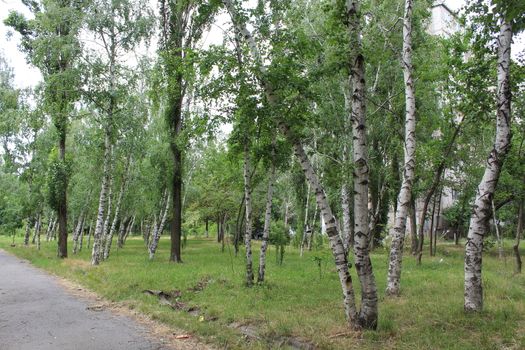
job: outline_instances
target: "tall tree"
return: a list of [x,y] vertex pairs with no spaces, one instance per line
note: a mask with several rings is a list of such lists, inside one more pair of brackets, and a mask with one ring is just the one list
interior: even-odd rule
[[27,1],[23,2],[35,16],[34,19],[26,19],[21,13],[11,12],[5,22],[21,34],[22,38],[22,47],[32,65],[40,69],[44,82],[44,110],[51,115],[58,137],[57,153],[51,166],[50,187],[51,204],[57,212],[59,225],[58,248],[58,257],[67,258],[67,193],[69,169],[69,165],[66,159],[66,139],[69,120],[74,111],[74,104],[78,98],[79,76],[76,64],[81,51],[78,36],[81,26],[84,2],[69,0],[53,0],[51,1]]
[[415,173],[416,129],[416,109],[415,92],[413,76],[412,57],[412,24],[413,0],[405,0],[405,8],[403,22],[403,43],[402,62],[405,87],[405,134],[404,157],[403,178],[401,188],[397,200],[397,207],[394,226],[392,232],[392,243],[390,253],[386,294],[394,296],[399,295],[400,289],[401,266],[403,253],[403,249],[406,227],[406,222],[409,210]]
[[497,69],[497,109],[495,142],[486,162],[484,174],[478,186],[471,216],[465,249],[464,280],[464,310],[469,311],[481,311],[483,307],[482,275],[481,277],[483,240],[489,229],[489,220],[491,216],[491,205],[503,164],[511,144],[511,117],[510,58],[512,36],[513,32],[511,22],[506,16],[502,16],[499,34],[497,41],[497,54],[498,58]]

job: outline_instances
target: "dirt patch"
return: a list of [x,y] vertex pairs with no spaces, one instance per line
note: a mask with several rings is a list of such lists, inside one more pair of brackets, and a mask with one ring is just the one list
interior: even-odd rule
[[161,340],[166,349],[189,350],[205,350],[214,349],[213,347],[201,341],[194,335],[183,330],[167,326],[145,315],[130,309],[125,303],[118,303],[108,301],[93,292],[74,282],[70,281],[56,275],[55,277],[59,284],[70,294],[93,303],[87,308],[93,311],[98,311],[107,310],[118,315],[126,316],[134,320],[146,328],[149,336],[156,340]]

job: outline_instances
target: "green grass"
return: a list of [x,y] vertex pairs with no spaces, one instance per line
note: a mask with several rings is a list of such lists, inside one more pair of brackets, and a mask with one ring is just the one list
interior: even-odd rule
[[[463,309],[463,247],[440,242],[437,258],[424,257],[422,266],[417,266],[413,257],[405,254],[402,278],[402,297],[387,300],[384,296],[387,261],[387,253],[383,249],[375,251],[372,257],[380,297],[378,330],[353,335],[345,326],[339,282],[328,249],[308,252],[301,258],[295,249],[288,247],[283,266],[276,265],[274,247],[269,250],[266,285],[247,288],[243,285],[244,278],[243,253],[235,258],[232,247],[221,254],[220,246],[212,240],[191,238],[183,252],[184,264],[171,264],[167,262],[169,255],[169,241],[164,236],[154,261],[149,261],[143,242],[139,238],[129,239],[124,249],[114,250],[109,260],[96,268],[89,265],[90,252],[86,248],[77,256],[72,255],[66,260],[56,259],[56,242],[43,242],[40,253],[34,246],[24,247],[17,236],[17,247],[10,247],[10,238],[1,237],[0,247],[30,261],[37,266],[79,283],[112,301],[120,302],[166,324],[175,326],[197,334],[204,340],[219,347],[244,348],[248,346],[238,330],[228,326],[234,322],[252,326],[259,332],[262,339],[249,343],[252,348],[276,348],[275,339],[292,337],[313,343],[318,348],[329,349],[525,349],[525,276],[513,274],[514,260],[508,251],[506,261],[500,260],[491,252],[484,256],[484,276],[485,310],[479,314],[464,314]],[[199,307],[202,315],[207,319],[217,317],[216,321],[209,321],[160,305],[156,297],[142,293],[144,289],[182,290],[182,303]],[[206,277],[211,282],[200,292],[186,291]],[[314,257],[323,258],[321,278]],[[254,262],[258,262],[258,243],[255,243]]]

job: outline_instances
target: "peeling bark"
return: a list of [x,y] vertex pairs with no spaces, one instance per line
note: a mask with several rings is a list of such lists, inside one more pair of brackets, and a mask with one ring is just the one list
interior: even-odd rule
[[264,282],[265,275],[266,261],[266,252],[268,247],[269,241],[272,208],[273,190],[275,178],[275,137],[272,141],[271,159],[270,172],[268,182],[267,196],[266,203],[265,217],[262,242],[260,252],[259,262],[258,281],[260,283]]
[[497,185],[504,160],[510,148],[511,142],[511,113],[510,64],[510,56],[512,36],[511,23],[504,22],[500,28],[500,33],[497,41],[498,45],[497,92],[497,116],[495,142],[486,162],[484,174],[478,187],[470,221],[465,249],[464,280],[464,311],[481,311],[483,307],[482,274],[482,250],[484,238],[488,231],[488,225],[491,214],[491,203]]
[[389,260],[389,265],[387,282],[386,295],[393,296],[399,295],[400,291],[400,283],[404,241],[406,228],[406,220],[410,204],[412,188],[415,176],[416,118],[415,91],[413,79],[412,54],[412,22],[413,0],[405,0],[405,10],[403,22],[403,47],[402,60],[405,88],[405,106],[406,110],[405,131],[404,163],[402,184],[397,200],[397,206],[394,226],[391,232],[392,238],[392,242]]
[[161,219],[158,226],[156,225],[154,229],[149,250],[149,259],[151,260],[153,259],[157,249],[161,234],[164,229],[165,223],[167,218],[168,210],[170,206],[170,201],[171,195],[166,188],[164,195],[165,199],[166,198],[163,212],[161,215]]
[[104,227],[104,216],[107,199],[107,195],[109,184],[109,175],[110,167],[111,149],[110,136],[106,133],[104,148],[104,160],[100,194],[99,197],[99,204],[97,213],[97,217],[95,229],[93,237],[93,245],[91,261],[91,265],[99,265],[100,261],[100,252],[102,245],[101,241]]

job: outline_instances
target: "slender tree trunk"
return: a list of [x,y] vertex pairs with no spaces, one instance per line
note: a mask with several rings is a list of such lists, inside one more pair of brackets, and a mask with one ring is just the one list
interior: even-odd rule
[[521,238],[524,226],[525,216],[524,209],[525,203],[525,199],[521,199],[519,204],[518,215],[518,221],[516,230],[516,234],[515,243],[513,247],[514,252],[516,260],[515,273],[521,273],[522,267],[522,262],[519,249],[520,243]]
[[310,252],[312,249],[312,244],[313,242],[316,229],[316,220],[318,213],[318,209],[317,202],[314,211],[313,220],[312,218],[311,232],[309,236],[307,247]]
[[111,220],[112,211],[112,207],[113,191],[112,192],[113,184],[113,179],[112,170],[113,166],[110,165],[109,184],[108,194],[106,218],[105,218],[103,227],[101,245],[100,244],[99,255],[100,255],[99,260],[104,260],[104,252],[109,235]]
[[126,241],[130,234],[132,234],[135,223],[135,216],[134,214],[132,218],[131,216],[131,220],[128,225],[125,232],[123,239],[122,245],[124,246],[126,242]]
[[341,188],[341,203],[343,220],[342,225],[342,233],[343,243],[347,252],[353,247],[353,239],[351,223],[350,210],[350,201],[348,188],[348,184],[344,181]]
[[429,231],[429,254],[430,256],[434,256],[433,250],[434,232],[434,223],[436,204],[436,199],[435,196],[433,202],[432,206],[431,219]]
[[258,281],[260,283],[264,282],[265,275],[266,261],[266,253],[269,243],[270,229],[272,209],[273,189],[275,178],[275,136],[272,141],[271,162],[270,169],[270,173],[268,183],[267,195],[266,204],[265,217],[262,242],[260,252],[259,262]]
[[83,241],[85,232],[85,228],[86,220],[84,219],[82,224],[81,235],[80,233],[79,243],[79,247],[78,251],[81,252],[83,247]]
[[149,250],[149,259],[151,260],[153,259],[157,249],[159,240],[165,225],[169,208],[170,206],[170,201],[171,195],[166,188],[164,196],[166,196],[165,206],[163,211],[159,225],[155,228]]
[[91,224],[89,226],[88,230],[88,234],[87,249],[90,249],[91,238],[92,234],[92,230],[94,225],[92,221]]
[[35,229],[34,227],[36,240],[37,250],[40,250],[41,245],[40,242],[41,221],[41,215],[39,214],[38,213],[37,218],[35,224]]
[[248,146],[245,140],[244,151],[244,195],[245,199],[246,223],[244,239],[245,243],[246,257],[246,284],[252,287],[254,278],[252,263],[251,238],[252,238],[252,215],[251,196],[250,161],[249,151]]
[[115,213],[113,219],[106,242],[104,249],[103,259],[106,260],[109,258],[114,233],[115,233],[117,223],[119,219],[122,200],[126,189],[127,181],[129,174],[131,159],[128,155],[126,162],[123,178],[122,177],[121,186],[119,192],[115,209]]
[[[67,227],[67,192],[68,182],[67,175],[65,172],[60,176],[63,176],[62,183],[64,187],[59,191],[58,206],[57,210],[59,227],[58,244],[58,252],[57,256],[60,258],[67,258],[68,254],[67,249],[67,240],[68,236]],[[59,131],[59,159],[61,164],[65,166],[66,138],[66,134],[65,125],[62,125],[63,128]]]
[[29,216],[26,221],[26,225],[24,239],[24,245],[27,246],[29,245],[30,235],[31,218]]
[[49,241],[51,237],[51,234],[54,222],[54,217],[52,214],[49,216],[48,223],[48,227],[46,231],[46,241]]
[[209,220],[207,217],[205,220],[205,237],[208,238],[209,238]]
[[403,177],[401,190],[398,196],[394,227],[391,233],[392,237],[392,242],[390,254],[386,293],[388,296],[397,296],[400,292],[400,282],[404,240],[406,227],[406,221],[410,202],[415,170],[416,124],[416,119],[415,90],[413,81],[412,54],[412,20],[413,0],[405,0],[405,11],[403,23],[403,53],[402,58],[405,87],[405,104],[406,111],[404,160]]
[[[91,261],[91,265],[99,265],[100,261],[100,251],[102,247],[101,243],[104,225],[104,215],[107,202],[107,195],[109,184],[109,179],[111,151],[110,135],[106,133],[104,148],[104,160],[100,194],[99,197],[99,203],[95,228],[93,239],[93,245]],[[88,242],[88,249],[89,247],[89,240]]]
[[442,189],[441,189],[438,196],[437,207],[436,217],[435,218],[434,233],[433,252],[434,256],[436,255],[437,251],[437,241],[438,231],[440,227],[441,204],[442,198]]
[[77,254],[79,246],[79,237],[80,237],[82,232],[81,232],[83,224],[84,219],[84,215],[82,212],[79,216],[76,228],[73,235],[73,243],[74,241],[73,250],[73,254]]
[[411,247],[411,251],[413,255],[416,255],[418,251],[417,223],[416,220],[416,202],[414,196],[412,196],[410,203],[410,225],[411,243],[412,241]]
[[308,186],[306,200],[304,215],[303,232],[300,249],[300,256],[302,257],[303,255],[304,247],[306,243],[310,229],[309,225],[308,224],[308,211],[309,207],[310,191],[310,185],[308,182]]
[[464,307],[465,311],[481,311],[483,307],[482,274],[482,254],[483,240],[488,231],[488,224],[491,214],[491,203],[499,178],[503,163],[511,144],[511,116],[510,112],[511,104],[510,75],[510,56],[512,36],[511,24],[506,22],[501,25],[498,41],[497,90],[497,120],[495,142],[487,160],[483,177],[478,187],[469,226],[465,254]]
[[498,220],[497,219],[495,205],[494,207],[494,202],[492,199],[491,203],[493,220],[497,240],[498,248],[498,255],[499,259],[503,259],[504,255],[503,252],[502,239],[499,230]]

